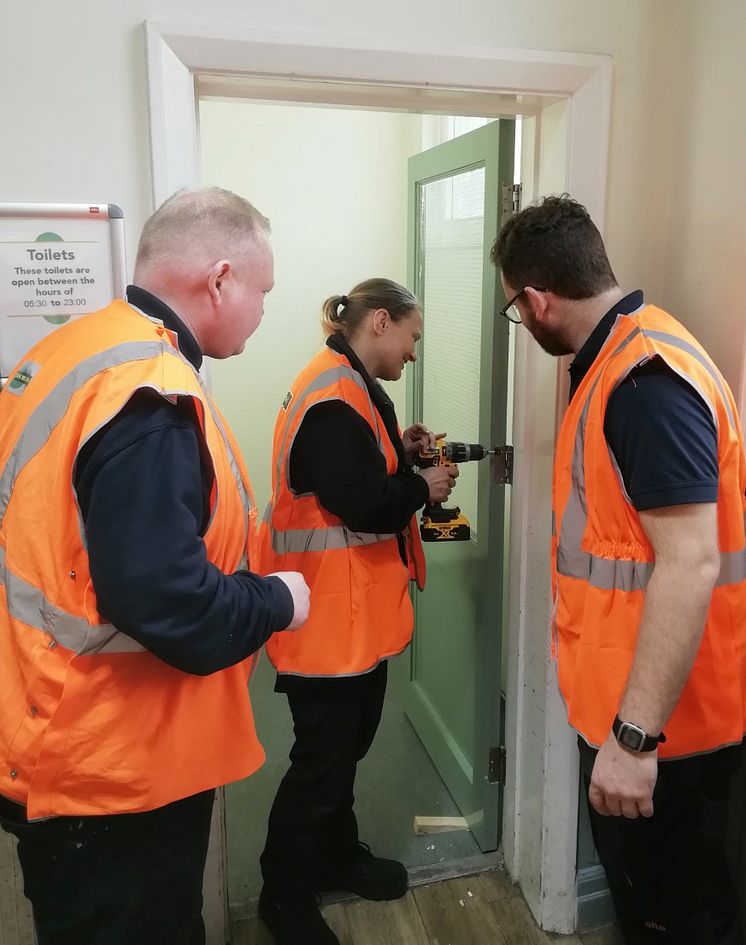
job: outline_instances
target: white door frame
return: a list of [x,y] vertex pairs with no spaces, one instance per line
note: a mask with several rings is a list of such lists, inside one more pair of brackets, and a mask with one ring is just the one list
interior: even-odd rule
[[[606,56],[485,47],[450,47],[421,42],[416,37],[344,35],[331,32],[254,30],[243,27],[178,25],[146,22],[146,30],[153,206],[157,206],[177,188],[199,186],[196,75],[206,73],[362,83],[376,87],[378,103],[387,85],[398,90],[392,105],[401,106],[401,88],[422,92],[426,88],[512,95],[514,105],[505,112],[520,111],[520,95],[562,97],[570,101],[566,188],[587,207],[603,232],[612,88],[612,59]],[[537,921],[548,930],[568,933],[574,929],[578,775],[574,738],[566,723],[549,654],[549,584],[548,565],[551,455],[558,413],[557,365],[540,353],[525,332],[516,335],[516,380],[513,423],[516,479],[511,498],[508,683],[506,717],[508,768],[504,799],[503,845],[507,869],[520,886]],[[225,942],[223,902],[206,903],[212,943]],[[208,865],[210,897],[224,896],[225,882],[213,882],[223,856],[221,840]]]

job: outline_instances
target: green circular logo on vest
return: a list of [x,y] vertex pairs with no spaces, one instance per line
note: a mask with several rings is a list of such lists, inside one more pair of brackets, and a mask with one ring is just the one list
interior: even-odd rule
[[[60,325],[65,323],[70,320],[71,315],[61,314],[55,314],[53,315],[43,315],[44,320],[53,325]],[[64,242],[63,237],[56,233],[48,231],[37,236],[35,242]]]
[[23,391],[34,375],[37,366],[31,362],[27,362],[17,370],[13,377],[8,382],[8,390],[15,393]]

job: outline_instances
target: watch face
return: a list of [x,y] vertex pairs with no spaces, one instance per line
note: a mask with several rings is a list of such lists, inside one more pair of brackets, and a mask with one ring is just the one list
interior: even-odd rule
[[646,736],[645,732],[633,725],[625,722],[621,726],[617,738],[620,744],[633,751],[640,751],[645,742]]

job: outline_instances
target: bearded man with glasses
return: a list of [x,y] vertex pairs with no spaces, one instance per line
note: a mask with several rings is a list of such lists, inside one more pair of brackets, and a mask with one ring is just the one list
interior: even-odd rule
[[641,291],[626,293],[618,286],[599,233],[585,208],[565,195],[528,208],[506,222],[491,252],[509,301],[499,314],[524,325],[549,355],[575,355],[570,368],[570,402],[559,432],[554,466],[552,555],[554,608],[552,647],[571,726],[576,730],[595,843],[606,873],[626,945],[669,942],[678,945],[738,945],[743,942],[736,891],[724,851],[730,781],[741,760],[746,720],[746,464],[743,437],[734,399],[724,378],[701,345],[677,319],[645,301]]

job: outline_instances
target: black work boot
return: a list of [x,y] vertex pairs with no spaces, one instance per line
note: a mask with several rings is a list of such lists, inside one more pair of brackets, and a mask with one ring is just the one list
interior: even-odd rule
[[275,896],[264,887],[260,894],[258,905],[259,916],[273,935],[278,945],[340,945],[339,940],[323,919],[319,907],[319,898],[311,890]]
[[368,845],[358,841],[352,855],[345,865],[329,873],[323,885],[324,889],[331,889],[349,891],[365,899],[378,901],[398,899],[406,894],[408,886],[408,875],[405,867],[398,861],[376,857],[372,854]]

